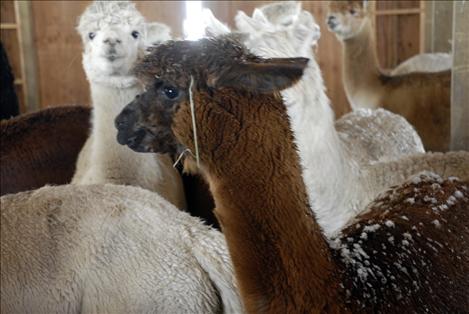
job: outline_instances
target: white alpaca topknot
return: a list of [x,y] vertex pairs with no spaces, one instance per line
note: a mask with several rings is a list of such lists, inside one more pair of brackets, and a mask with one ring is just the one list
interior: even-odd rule
[[88,38],[89,33],[100,29],[106,25],[106,26],[126,24],[143,30],[143,26],[145,22],[145,19],[135,7],[135,4],[128,1],[96,1],[89,6],[80,17],[77,29],[81,36],[83,41],[86,42]]

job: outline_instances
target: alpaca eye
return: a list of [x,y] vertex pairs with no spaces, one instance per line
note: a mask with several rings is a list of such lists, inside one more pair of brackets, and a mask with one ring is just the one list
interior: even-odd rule
[[133,38],[137,39],[139,37],[140,33],[137,31],[133,31],[131,34]]
[[91,32],[88,34],[89,39],[92,40],[95,38],[96,34],[97,33]]
[[356,15],[357,11],[354,9],[352,9],[349,11],[351,15]]
[[179,90],[171,86],[167,86],[165,87],[164,87],[163,91],[166,97],[170,99],[174,99],[179,96]]

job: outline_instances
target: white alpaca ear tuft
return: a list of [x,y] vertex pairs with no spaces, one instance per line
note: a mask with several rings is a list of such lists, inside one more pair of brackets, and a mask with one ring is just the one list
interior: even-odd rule
[[261,23],[268,24],[269,22],[267,18],[262,11],[257,8],[255,8],[253,13],[252,18],[253,19]]
[[315,23],[314,18],[310,13],[306,11],[302,11],[294,25],[294,28],[293,28],[295,36],[299,41],[309,46],[313,46],[317,44],[317,43],[320,38],[321,34],[319,25]]
[[145,33],[146,31],[144,42],[144,44],[146,47],[161,43],[162,42],[172,39],[171,34],[171,29],[167,25],[160,23],[154,22],[150,22],[152,23],[146,23],[145,28]]
[[301,2],[289,1],[284,1],[282,2],[275,2],[261,7],[260,9],[268,21],[273,24],[278,25],[282,24],[285,25],[292,23],[297,17],[300,13],[302,7]]
[[229,27],[225,24],[220,21],[215,17],[210,9],[204,8],[202,11],[203,20],[205,31],[206,36],[216,37],[217,36],[226,34],[231,33],[231,31]]
[[248,16],[242,11],[238,11],[238,12],[235,17],[235,23],[237,28],[240,32],[247,33],[256,33],[261,29],[266,26],[263,22],[255,20],[252,18]]

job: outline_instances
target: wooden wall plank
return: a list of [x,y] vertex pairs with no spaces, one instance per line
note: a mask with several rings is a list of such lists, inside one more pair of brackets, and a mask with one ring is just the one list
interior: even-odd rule
[[12,29],[2,29],[0,34],[2,43],[7,54],[15,79],[21,79],[21,64],[19,50],[19,44],[18,39],[16,34],[16,30]]
[[383,0],[380,0],[376,1],[376,8],[378,11],[383,10],[404,9],[420,8],[420,1],[416,0],[405,0],[395,1]]
[[0,20],[2,24],[7,23],[15,23],[15,18],[14,1],[12,0],[3,0],[1,1],[0,2]]
[[465,150],[469,151],[469,38],[468,34],[469,26],[469,1],[454,1],[453,34],[453,59],[452,82],[451,121],[451,150]]
[[451,42],[453,29],[453,3],[450,1],[426,1],[425,18],[425,52],[448,52],[452,50]]
[[20,56],[22,68],[21,74],[22,80],[22,85],[24,96],[24,106],[27,111],[35,111],[40,109],[40,105],[37,68],[37,61],[33,36],[32,17],[31,2],[25,1],[16,1],[15,4],[16,19],[18,40],[20,45]]
[[174,37],[182,37],[182,22],[185,17],[185,5],[184,1],[134,1],[138,10],[143,14],[148,21],[157,21],[166,24],[171,27],[172,33]]
[[32,8],[34,19],[34,34],[38,63],[38,72],[41,107],[46,107],[62,105],[90,105],[89,89],[82,66],[81,59],[82,49],[81,40],[75,29],[78,17],[84,10],[90,1],[32,1]]
[[377,52],[379,61],[382,68],[387,69],[393,68],[402,62],[416,54],[420,53],[420,27],[421,27],[419,14],[406,14],[404,15],[384,15],[376,17],[376,30]]

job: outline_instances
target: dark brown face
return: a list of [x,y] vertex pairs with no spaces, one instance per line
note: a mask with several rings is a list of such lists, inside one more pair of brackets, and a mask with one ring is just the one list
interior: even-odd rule
[[125,145],[138,152],[148,152],[167,153],[178,155],[188,148],[192,151],[196,151],[189,98],[190,81],[194,82],[192,87],[198,138],[198,147],[202,147],[205,153],[213,153],[220,149],[221,142],[227,142],[227,138],[233,136],[234,125],[240,125],[241,113],[248,110],[255,94],[256,103],[269,102],[272,94],[290,86],[300,79],[308,60],[304,58],[291,58],[263,59],[250,54],[232,38],[222,37],[214,39],[204,39],[194,42],[189,41],[169,42],[155,47],[136,67],[135,72],[140,81],[145,84],[146,91],[125,107],[115,120],[115,124],[118,131],[117,139],[120,144]]
[[150,85],[146,86],[146,91],[135,98],[132,102],[128,104],[115,120],[115,125],[118,130],[117,140],[120,144],[125,145],[138,152],[154,152],[175,154],[183,151],[182,145],[178,144],[171,128],[171,125],[175,112],[178,108],[180,103],[186,99],[186,91],[177,87],[173,84],[167,83],[159,79],[155,79]]

